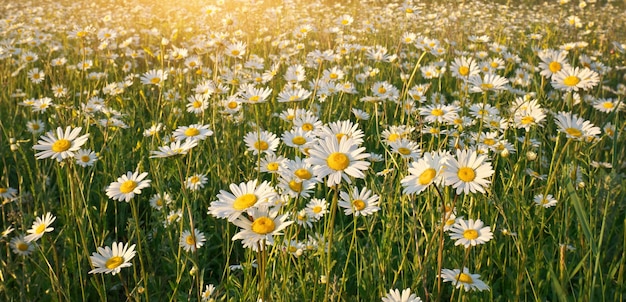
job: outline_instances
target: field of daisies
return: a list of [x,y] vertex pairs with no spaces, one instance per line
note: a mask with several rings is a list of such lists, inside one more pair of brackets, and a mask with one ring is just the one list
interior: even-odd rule
[[626,297],[626,179],[625,99],[626,95],[626,13],[623,2],[586,0],[516,1],[359,1],[285,0],[191,1],[175,4],[156,1],[29,1],[5,1],[0,9],[0,196],[1,205],[0,301],[623,301]]

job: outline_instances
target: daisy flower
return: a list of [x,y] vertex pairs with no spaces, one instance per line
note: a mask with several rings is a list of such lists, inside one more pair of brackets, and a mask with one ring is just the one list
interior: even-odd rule
[[261,172],[265,172],[273,174],[279,173],[282,168],[284,168],[285,164],[288,160],[286,158],[282,156],[278,156],[274,154],[268,154],[263,158],[261,159],[260,164],[260,170]]
[[20,235],[13,238],[11,240],[9,245],[14,253],[22,256],[26,256],[30,254],[31,254],[35,247],[34,243],[25,240],[24,236]]
[[306,210],[309,216],[316,221],[320,220],[327,212],[327,210],[328,204],[324,198],[321,199],[313,198],[307,203],[306,208]]
[[213,284],[210,284],[206,285],[204,290],[201,295],[201,301],[203,302],[207,302],[211,301],[211,296],[215,290],[215,286]]
[[244,138],[244,142],[248,148],[247,150],[253,152],[254,156],[260,153],[270,154],[274,153],[278,147],[280,141],[275,134],[268,131],[263,130],[261,131],[252,131],[247,133]]
[[78,127],[73,129],[69,126],[64,130],[60,127],[57,128],[56,133],[52,131],[49,132],[40,139],[37,144],[33,146],[33,149],[42,151],[35,154],[37,159],[53,158],[60,162],[66,158],[74,156],[74,152],[78,151],[83,144],[87,141],[89,134],[78,136],[82,128]]
[[481,92],[507,90],[506,86],[509,82],[508,79],[492,73],[488,73],[482,77],[479,75],[474,75],[469,78],[470,92],[479,93]]
[[328,137],[324,140],[320,140],[317,144],[313,145],[309,151],[310,156],[306,161],[314,166],[314,172],[320,179],[328,176],[327,185],[330,187],[339,184],[343,178],[348,184],[351,183],[349,176],[363,179],[365,175],[363,171],[369,169],[370,163],[364,160],[369,157],[369,153],[363,153],[365,147],[359,147],[351,138],[343,138],[339,141],[334,137]]
[[305,131],[301,128],[296,127],[284,132],[281,138],[285,145],[302,150],[306,145],[310,143],[317,138],[312,131]]
[[443,168],[448,159],[446,157],[434,152],[427,152],[418,160],[411,163],[411,167],[407,170],[410,174],[402,179],[401,183],[404,188],[403,193],[406,194],[420,193],[433,183],[438,184],[443,183],[444,179],[442,175]]
[[381,133],[383,139],[382,139],[385,143],[389,144],[401,138],[406,138],[416,129],[413,127],[408,127],[404,125],[399,125],[401,126],[390,126]]
[[364,132],[358,128],[359,125],[348,120],[344,121],[332,122],[325,125],[320,128],[317,132],[318,136],[323,139],[327,137],[335,137],[338,141],[345,137],[349,138],[353,140],[355,144],[359,145],[363,143]]
[[281,215],[279,216],[277,211],[269,211],[266,209],[253,209],[250,213],[250,217],[239,216],[233,223],[242,229],[232,237],[232,241],[241,240],[244,248],[250,248],[257,252],[265,248],[260,244],[271,245],[274,243],[274,236],[282,235],[281,231],[294,222],[292,221],[287,221],[287,215]]
[[77,151],[77,152],[74,156],[76,160],[76,163],[82,167],[86,167],[91,166],[98,160],[98,157],[95,152],[90,149],[81,149]]
[[31,229],[27,230],[30,235],[25,236],[24,239],[27,242],[33,242],[39,240],[44,234],[48,232],[53,232],[54,228],[49,226],[57,219],[49,212],[44,215],[36,218],[35,222],[33,222]]
[[483,227],[484,223],[479,219],[475,221],[471,219],[467,220],[460,219],[456,219],[455,223],[450,229],[450,238],[455,240],[455,246],[459,245],[463,245],[467,248],[473,246],[486,243],[493,238],[493,234],[490,227],[488,226]]
[[208,209],[208,214],[218,218],[226,218],[231,222],[237,219],[244,211],[248,211],[262,204],[266,205],[273,204],[278,197],[276,192],[269,182],[265,181],[258,185],[258,180],[255,179],[247,182],[243,182],[239,184],[231,184],[229,187],[231,192],[221,190],[217,196],[218,200],[212,202]]
[[545,196],[545,198],[543,194],[539,194],[534,197],[533,200],[537,206],[541,206],[545,208],[549,208],[557,205],[557,200],[553,198],[553,196],[549,194]]
[[352,110],[351,111],[357,120],[369,120],[370,116],[368,113],[362,110],[356,108],[352,108]]
[[166,217],[166,218],[163,223],[164,227],[168,227],[168,226],[173,224],[179,222],[182,216],[182,210],[180,209],[176,209],[178,210],[171,210]]
[[459,58],[455,58],[450,67],[453,76],[460,79],[467,80],[470,76],[479,75],[480,71],[479,67],[475,60],[471,57],[466,57],[464,56]]
[[142,84],[147,85],[153,85],[162,86],[163,82],[167,79],[168,74],[162,70],[158,70],[152,69],[152,70],[145,72],[140,78]]
[[308,198],[313,191],[317,182],[313,179],[304,180],[295,175],[285,176],[282,173],[279,181],[278,186],[281,190],[281,194],[288,194],[289,196],[294,198],[300,196]]
[[477,291],[489,290],[489,286],[486,285],[480,278],[480,274],[471,274],[467,268],[463,268],[462,272],[458,269],[451,270],[449,269],[442,269],[440,277],[445,282],[452,282],[456,288],[463,288],[467,293],[471,290],[479,290]]
[[561,132],[565,133],[567,138],[581,141],[582,140],[588,140],[597,137],[601,133],[599,127],[597,127],[590,122],[581,118],[574,114],[567,112],[559,112],[555,119],[555,124],[559,127]]
[[33,134],[38,134],[44,131],[45,125],[41,120],[30,120],[32,121],[28,121],[26,125],[28,131]]
[[599,77],[597,73],[588,68],[584,68],[565,66],[564,68],[552,76],[551,84],[555,89],[565,91],[577,91],[580,89],[587,91],[595,86],[599,83]]
[[204,174],[196,174],[192,176],[187,178],[184,183],[186,188],[190,189],[192,191],[196,191],[204,187],[208,179],[207,178]]
[[149,174],[146,172],[139,174],[139,172],[134,172],[130,172],[130,171],[118,178],[116,182],[111,183],[106,189],[106,193],[108,197],[114,200],[123,201],[129,202],[135,195],[141,193],[141,189],[145,188],[150,187],[151,180],[148,179],[144,180],[144,178]]
[[114,275],[120,272],[122,268],[133,266],[129,261],[135,256],[135,244],[128,246],[128,243],[125,244],[121,243],[113,242],[112,246],[100,247],[97,248],[97,252],[92,253],[90,257],[91,263],[94,269],[88,272],[91,274],[100,273],[110,273]]
[[381,209],[378,207],[379,201],[379,196],[375,194],[370,190],[366,188],[359,190],[356,186],[348,193],[341,191],[340,194],[341,201],[338,202],[338,206],[344,209],[344,215],[350,215],[354,214],[356,216],[360,215],[365,216],[372,214]]
[[321,121],[320,121],[318,117],[312,114],[300,114],[302,115],[297,115],[293,118],[292,122],[294,127],[298,127],[303,128],[301,129],[308,132],[311,131],[316,131],[320,129],[323,125]]
[[157,210],[161,210],[163,206],[171,203],[172,201],[170,194],[166,192],[162,194],[158,193],[152,196],[149,201],[151,207]]
[[265,102],[272,92],[272,88],[257,88],[252,85],[247,85],[242,88],[243,91],[240,91],[241,95],[240,100],[242,103],[255,104]]
[[187,112],[196,114],[200,114],[202,113],[208,108],[209,104],[207,95],[203,94],[195,94],[195,95],[188,97],[188,103],[186,104]]
[[420,155],[421,151],[417,143],[411,140],[404,138],[399,139],[389,144],[391,148],[393,152],[399,154],[402,158],[407,159],[416,160]]
[[559,50],[550,50],[539,51],[538,55],[541,61],[538,66],[541,70],[540,74],[548,79],[552,77],[561,70],[565,67],[571,67],[567,62],[567,52]]
[[601,112],[608,113],[617,110],[623,111],[626,105],[621,101],[620,100],[610,99],[601,98],[594,101],[592,104],[594,108]]
[[494,172],[490,162],[487,162],[487,155],[478,155],[476,151],[472,150],[458,150],[456,156],[449,158],[444,169],[443,176],[445,179],[445,184],[450,185],[456,189],[457,195],[478,192],[485,193],[484,187],[486,187],[492,182],[488,179]]
[[384,297],[382,297],[382,302],[422,302],[421,298],[416,296],[413,292],[412,294],[410,288],[406,288],[401,292],[397,289],[390,289],[389,293]]
[[185,251],[190,252],[194,252],[198,249],[203,246],[206,239],[204,234],[196,229],[194,229],[193,234],[188,230],[183,231],[180,238],[179,244]]
[[176,141],[187,140],[204,140],[209,136],[213,135],[213,131],[209,129],[209,125],[195,124],[187,126],[180,126],[174,131],[172,135]]
[[193,147],[197,146],[198,140],[194,139],[181,141],[180,140],[173,142],[172,141],[168,147],[167,145],[158,147],[159,151],[155,150],[150,151],[151,155],[149,158],[164,158],[177,155],[183,155],[188,153]]
[[16,197],[17,195],[17,190],[13,188],[9,187],[0,187],[0,198],[4,199],[5,200],[10,200]]

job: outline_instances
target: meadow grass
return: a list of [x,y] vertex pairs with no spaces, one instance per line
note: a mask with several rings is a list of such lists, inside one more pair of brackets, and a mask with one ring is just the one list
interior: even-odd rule
[[[617,3],[553,1],[539,5],[507,5],[478,1],[458,1],[453,3],[385,1],[226,1],[173,4],[145,2],[29,1],[3,4],[0,49],[0,130],[2,221],[0,295],[2,301],[379,301],[402,301],[389,291],[409,289],[404,301],[623,301],[626,288],[624,280],[626,236],[624,123],[626,15]],[[75,149],[92,150],[92,160],[58,143],[57,129],[70,127],[89,137]],[[461,239],[476,239],[472,233],[460,231],[460,240],[451,239],[455,227],[481,219],[486,229],[476,229],[479,242],[461,244]],[[430,175],[409,172],[430,155],[442,159]],[[114,253],[96,257],[114,243],[122,243],[136,254]],[[295,130],[307,143],[292,148],[282,135]],[[334,169],[345,163],[331,156],[351,154],[348,163],[362,168]],[[238,197],[260,188],[251,206]],[[232,186],[258,181],[239,195]],[[460,66],[477,73],[474,77],[459,75]],[[348,196],[355,188],[373,198]],[[47,212],[56,218],[51,223],[39,223]],[[266,131],[277,136],[275,149],[269,136],[259,139]],[[325,144],[332,141],[349,149],[331,149]],[[338,121],[346,121],[342,129],[329,128]],[[462,163],[465,152],[475,157]],[[134,178],[118,180],[130,171]]]

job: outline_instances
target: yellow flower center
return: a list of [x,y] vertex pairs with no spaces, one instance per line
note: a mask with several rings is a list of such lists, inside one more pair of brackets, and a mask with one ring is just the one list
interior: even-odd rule
[[296,144],[297,145],[302,145],[306,143],[307,141],[304,137],[300,136],[296,136],[292,139],[292,143]]
[[470,69],[470,68],[466,66],[462,66],[460,67],[459,67],[458,71],[460,75],[465,76],[469,75]]
[[386,89],[382,86],[378,88],[378,92],[379,94],[383,94],[386,93]]
[[398,152],[403,155],[407,155],[411,154],[411,150],[408,148],[404,147],[400,147],[399,149],[398,147]]
[[268,163],[267,165],[267,169],[270,171],[277,171],[279,167],[279,164],[275,162],[271,162],[273,163]]
[[305,123],[300,127],[305,131],[310,131],[314,129],[314,126],[310,123]]
[[201,108],[202,106],[202,102],[196,100],[196,101],[193,102],[192,105],[193,108]]
[[302,169],[297,169],[294,173],[297,177],[301,179],[306,180],[310,179],[312,176],[312,175],[309,170],[308,170],[304,168],[300,168]]
[[122,264],[124,263],[124,258],[119,256],[113,256],[106,261],[105,266],[108,269],[114,269],[118,267]]
[[81,161],[85,163],[88,163],[90,161],[90,157],[87,155],[82,155],[80,158]]
[[534,123],[535,120],[534,117],[530,116],[526,116],[522,118],[521,121],[522,124],[525,125]]
[[418,181],[420,185],[426,185],[432,182],[432,181],[435,177],[437,173],[435,169],[431,168],[428,168],[419,175]]
[[491,146],[495,144],[495,140],[490,138],[485,138],[487,139],[484,139],[483,143],[486,145]]
[[363,210],[366,206],[365,202],[362,200],[359,199],[352,201],[352,206],[353,206],[355,210],[359,211]]
[[258,199],[257,196],[251,193],[249,193],[240,196],[236,198],[233,204],[233,208],[238,211],[241,211],[246,209],[252,206],[256,203]]
[[341,21],[342,25],[347,25],[349,22],[349,20],[345,19],[344,19]]
[[4,194],[4,193],[8,192],[8,189],[4,188],[0,188],[0,194]]
[[467,274],[463,273],[459,273],[456,277],[456,279],[460,282],[468,284],[472,284],[473,282],[473,280],[471,276]]
[[472,229],[468,229],[463,232],[463,236],[464,238],[469,240],[473,240],[478,238],[478,233],[476,230]]
[[201,179],[197,176],[192,176],[189,181],[190,183],[195,184],[199,182],[200,180]]
[[288,184],[290,189],[293,191],[297,193],[300,193],[302,190],[302,182],[298,182],[294,180],[291,180]]
[[605,102],[601,105],[606,109],[612,109],[614,108],[614,104],[611,102]]
[[193,236],[192,235],[188,235],[185,239],[186,244],[190,245],[191,246],[195,246],[196,242]]
[[273,232],[275,229],[275,223],[271,218],[267,217],[260,217],[256,219],[255,219],[253,223],[252,224],[252,229],[255,233],[264,235]]
[[156,200],[155,204],[160,207],[163,206],[164,203],[162,199],[161,200],[160,198]]
[[254,143],[254,148],[258,150],[263,151],[267,150],[269,147],[268,143],[264,141],[258,141]]
[[46,224],[43,223],[39,225],[35,230],[35,234],[41,234],[45,231],[46,227]]
[[251,102],[255,102],[259,101],[260,97],[257,95],[250,97],[249,100]]
[[232,101],[228,103],[227,106],[230,109],[236,109],[238,107],[238,103],[234,101]]
[[553,73],[555,73],[561,70],[562,67],[560,63],[555,61],[554,61],[550,63],[548,67],[549,67],[549,70]]
[[394,142],[401,137],[399,136],[401,135],[394,133],[393,133],[389,135],[387,139],[390,142]]
[[335,73],[332,73],[329,75],[330,79],[337,79],[338,77],[339,76]]
[[436,108],[432,110],[431,113],[434,116],[442,116],[444,115],[444,111],[442,109]]
[[564,84],[568,86],[575,86],[580,82],[580,78],[579,78],[576,76],[567,76],[563,81]]
[[500,65],[498,63],[494,61],[495,62],[491,62],[491,64],[490,64],[492,68],[496,68]]
[[137,186],[137,184],[135,181],[131,180],[128,180],[126,181],[120,185],[120,192],[124,194],[127,194],[134,191],[134,190]]
[[238,56],[240,53],[240,51],[238,50],[232,50],[231,53],[233,56]]
[[343,134],[344,133],[338,133],[335,135],[337,139],[337,141],[341,141],[341,137],[342,138],[347,135]]
[[313,207],[312,211],[317,214],[321,212],[322,211],[322,207],[320,206],[317,206]]
[[24,252],[28,250],[29,246],[29,245],[23,242],[20,242],[16,244],[16,248],[20,251]]
[[162,80],[158,77],[154,77],[156,78],[153,78],[149,81],[153,84],[159,84],[161,81]]
[[193,137],[198,135],[199,133],[200,135],[200,131],[196,128],[190,127],[192,128],[189,128],[184,131],[184,135],[188,137]]
[[466,182],[470,182],[474,180],[476,176],[476,175],[475,171],[471,168],[467,167],[463,167],[458,170],[457,175],[460,180]]
[[60,139],[53,143],[53,144],[51,148],[53,152],[63,152],[67,150],[71,147],[71,143],[69,140],[65,139]]
[[480,84],[482,85],[480,86],[482,90],[488,90],[493,88],[494,86],[493,84],[489,83],[482,83],[484,84]]
[[582,136],[582,132],[579,129],[573,128],[570,127],[570,128],[565,129],[565,132],[571,136],[578,138]]
[[550,203],[548,202],[550,201],[545,198],[544,197],[541,201],[541,204],[546,205],[544,204]]
[[326,161],[328,166],[332,169],[338,171],[342,171],[346,169],[349,165],[350,164],[350,160],[346,154],[339,152],[335,152],[331,154],[330,154],[327,159]]

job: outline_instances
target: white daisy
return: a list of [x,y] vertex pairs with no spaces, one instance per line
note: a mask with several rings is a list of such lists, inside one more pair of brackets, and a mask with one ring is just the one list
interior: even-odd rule
[[328,176],[327,185],[330,187],[340,183],[343,178],[347,183],[351,183],[350,176],[358,178],[365,178],[363,171],[369,169],[370,163],[364,160],[369,157],[369,153],[363,153],[365,147],[359,147],[352,139],[343,137],[339,142],[335,137],[328,137],[324,140],[321,140],[314,144],[309,151],[310,157],[306,161],[314,166],[314,172],[320,179]]
[[87,141],[89,134],[78,136],[82,128],[78,127],[73,129],[69,126],[64,130],[60,127],[57,128],[56,133],[50,131],[39,140],[37,144],[33,146],[33,150],[40,150],[42,151],[35,154],[38,159],[48,158],[50,157],[56,159],[59,163],[66,158],[74,156],[74,152],[78,151],[83,144]]
[[136,194],[140,194],[142,189],[145,188],[150,187],[151,180],[148,179],[144,180],[148,174],[147,172],[140,173],[135,171],[134,173],[130,171],[118,178],[116,182],[111,183],[106,189],[106,193],[108,197],[114,200],[123,201],[129,202]]
[[88,272],[91,274],[100,273],[110,273],[114,275],[120,272],[122,268],[133,266],[129,261],[135,256],[135,243],[129,247],[127,242],[126,244],[114,242],[111,247],[107,246],[103,248],[98,246],[97,251],[90,256],[91,263],[94,269]]

